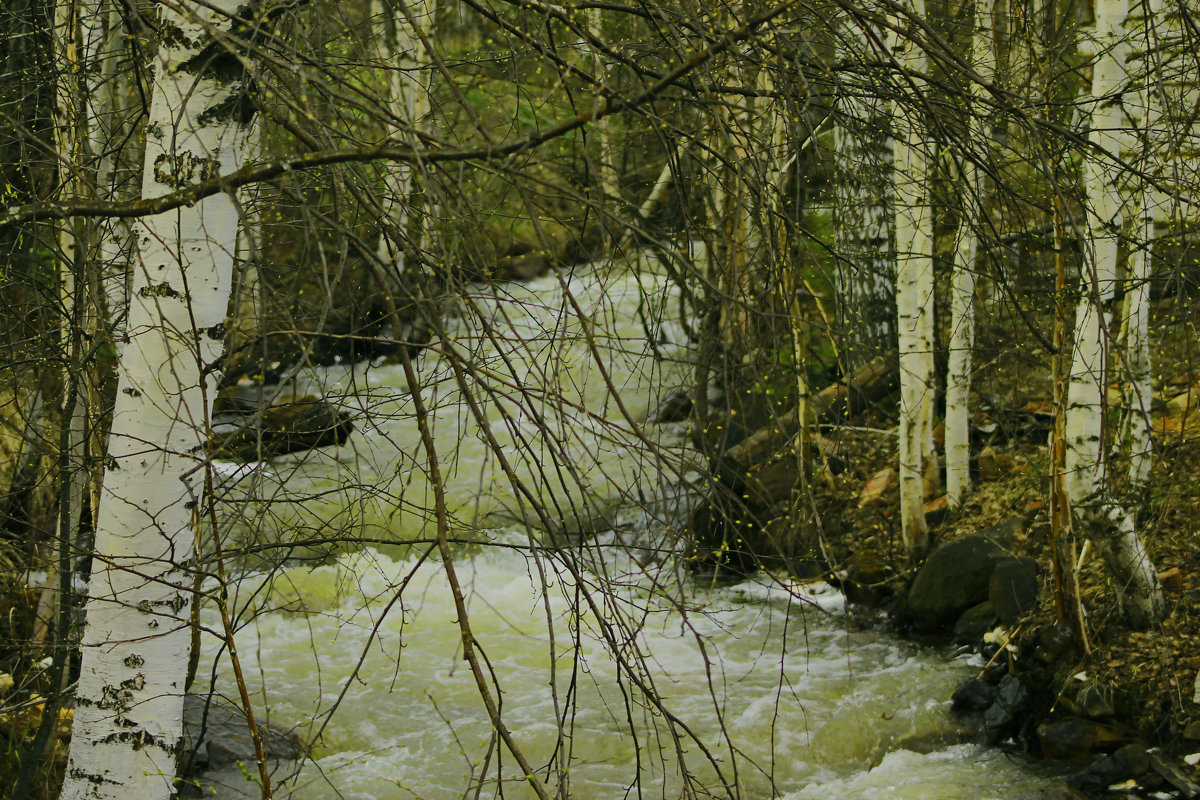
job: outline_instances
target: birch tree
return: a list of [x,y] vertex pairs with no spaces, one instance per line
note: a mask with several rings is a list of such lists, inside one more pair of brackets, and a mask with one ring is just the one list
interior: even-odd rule
[[[938,474],[932,434],[934,402],[933,379],[934,284],[932,216],[929,195],[929,148],[919,106],[905,110],[897,105],[894,120],[904,134],[895,137],[895,190],[894,221],[896,244],[896,294],[899,352],[900,398],[899,475],[903,542],[910,557],[920,558],[928,546],[928,533],[924,513],[927,476]],[[906,38],[900,38],[892,47],[900,72],[899,80],[917,87],[926,71],[927,57],[924,50]],[[924,18],[924,0],[910,0],[908,10],[913,20]]]
[[[952,507],[960,507],[971,487],[969,468],[970,446],[970,418],[969,399],[975,324],[974,306],[976,261],[978,249],[976,227],[983,219],[983,181],[979,169],[971,159],[963,157],[959,174],[959,192],[962,199],[950,292],[951,325],[947,369],[945,433],[947,500]],[[995,57],[993,48],[994,0],[976,0],[971,55],[974,67],[981,80],[991,82],[995,72]],[[980,82],[972,81],[969,89],[968,130],[973,143],[985,143],[990,139],[987,121],[980,103],[983,90]]]
[[[398,142],[417,144],[420,129],[430,113],[430,78],[425,66],[425,42],[433,26],[436,0],[418,0],[410,4],[400,0],[374,0],[374,15],[383,20],[383,34],[380,38],[380,60],[388,69],[388,137]],[[406,263],[404,244],[411,233],[410,227],[414,222],[419,226],[422,221],[411,216],[415,186],[413,165],[401,163],[384,164],[384,209],[386,229],[379,242],[379,256],[394,265],[398,273],[403,273]],[[408,247],[420,247],[420,234],[415,241],[407,241]]]
[[1113,302],[1118,272],[1118,240],[1123,222],[1118,177],[1111,161],[1120,151],[1124,121],[1119,95],[1124,82],[1126,45],[1122,36],[1129,0],[1097,0],[1091,94],[1093,107],[1089,140],[1092,149],[1084,163],[1084,180],[1090,217],[1075,330],[1066,419],[1066,489],[1078,531],[1092,540],[1115,578],[1129,622],[1144,627],[1160,619],[1166,610],[1156,571],[1137,532],[1134,513],[1117,502],[1111,490],[1105,435],[1106,391],[1112,371],[1109,365],[1115,357],[1107,324]]
[[[1128,460],[1127,495],[1132,501],[1147,488],[1152,467],[1151,366],[1149,343],[1151,254],[1156,232],[1156,218],[1167,204],[1163,195],[1142,178],[1136,180],[1132,192],[1131,213],[1132,219],[1127,271],[1128,288],[1125,297],[1121,336],[1125,357],[1124,410],[1121,427],[1122,445]],[[1180,155],[1162,140],[1161,129],[1165,122],[1163,94],[1169,91],[1161,85],[1166,81],[1162,36],[1159,23],[1164,11],[1162,0],[1148,0],[1131,8],[1126,27],[1130,34],[1130,56],[1139,56],[1143,73],[1136,78],[1140,88],[1132,102],[1127,100],[1125,106],[1140,125],[1140,131],[1130,131],[1128,146],[1144,173],[1161,174],[1160,163],[1178,160]]]
[[[63,798],[163,799],[172,795],[176,753],[182,727],[183,686],[189,650],[190,561],[201,500],[205,424],[213,398],[215,361],[221,352],[237,232],[236,204],[226,195],[214,195],[189,207],[147,218],[139,224],[127,333],[119,354],[119,383],[95,533],[95,560],[89,586],[73,732]],[[245,33],[247,6],[232,0],[159,6],[159,46],[143,169],[143,198],[159,196],[238,168],[250,119],[247,79],[240,57],[227,49],[227,31]]]

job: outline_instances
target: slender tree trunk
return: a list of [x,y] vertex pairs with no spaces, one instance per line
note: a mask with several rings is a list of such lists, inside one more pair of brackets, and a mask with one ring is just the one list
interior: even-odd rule
[[[166,798],[172,794],[189,646],[190,563],[194,548],[194,526],[202,498],[201,466],[215,378],[212,368],[221,350],[237,231],[236,209],[227,195],[216,195],[189,207],[145,219],[139,227],[127,336],[119,356],[119,385],[96,529],[95,562],[90,582],[72,741],[62,797],[123,800]],[[252,114],[236,56],[227,53],[213,31],[235,27],[229,15],[253,11],[235,0],[160,6],[160,42],[144,161],[143,197],[155,197],[241,166],[243,140]]]
[[[396,142],[418,144],[418,134],[431,112],[430,74],[426,67],[425,48],[420,35],[432,33],[437,0],[417,0],[408,4],[401,0],[373,0],[374,14],[383,20],[383,35],[380,39],[380,60],[388,68],[389,82],[388,106],[391,116],[388,136]],[[417,199],[413,165],[393,162],[385,165],[384,208],[384,232],[378,245],[379,255],[385,262],[394,264],[397,277],[406,270],[406,251],[422,247],[423,215],[413,215],[413,209]],[[426,215],[429,210],[427,206],[421,209]]]
[[1094,105],[1089,141],[1093,148],[1083,164],[1088,203],[1092,217],[1076,322],[1066,421],[1066,488],[1079,532],[1091,538],[1112,572],[1130,623],[1144,627],[1160,619],[1166,609],[1155,570],[1138,535],[1133,513],[1116,502],[1110,489],[1105,440],[1107,410],[1105,406],[1112,345],[1107,324],[1117,280],[1118,238],[1122,220],[1118,182],[1111,159],[1119,154],[1124,116],[1119,103],[1113,100],[1124,81],[1124,46],[1119,37],[1128,9],[1127,0],[1098,0],[1096,7],[1096,57],[1093,67],[1092,96]]
[[[970,419],[969,398],[975,325],[974,311],[978,238],[976,228],[984,219],[984,182],[977,166],[969,158],[963,158],[959,178],[960,205],[961,209],[950,293],[951,326],[947,370],[945,430],[945,446],[947,497],[950,507],[960,507],[971,487],[969,468]],[[972,55],[975,70],[983,81],[992,81],[995,73],[993,0],[976,0]],[[983,90],[978,83],[972,82],[970,88],[971,102],[968,124],[970,146],[979,147],[979,154],[986,154],[990,131],[984,107],[980,102]]]
[[[927,485],[937,473],[932,433],[934,404],[933,365],[934,295],[932,215],[929,195],[930,177],[928,143],[919,107],[897,108],[893,119],[903,133],[895,138],[895,182],[896,292],[900,369],[900,402],[899,475],[903,542],[910,557],[921,558],[928,546],[928,533],[924,513]],[[926,55],[909,40],[900,39],[892,49],[904,74],[898,80],[917,83],[926,69]],[[924,18],[924,0],[910,0],[908,7],[915,18]]]
[[[616,118],[612,116],[605,116],[591,125],[597,140],[598,154],[596,164],[602,205],[619,214],[621,213],[621,197],[617,166],[617,156],[613,126]],[[604,41],[603,28],[603,10],[597,6],[587,10],[589,33],[598,40]],[[599,51],[593,51],[593,72],[600,85],[608,88],[609,78],[604,57]],[[612,236],[605,235],[604,239],[606,248],[610,246],[614,240]],[[597,105],[602,101],[604,95],[596,91]]]
[[[1155,237],[1156,215],[1166,204],[1160,192],[1143,179],[1133,192],[1131,236],[1127,270],[1127,280],[1121,336],[1127,373],[1122,424],[1122,445],[1128,462],[1126,495],[1132,503],[1138,500],[1147,486],[1152,465],[1151,370],[1149,341],[1151,255]],[[1138,108],[1128,101],[1126,107],[1141,124],[1140,136],[1131,132],[1127,148],[1137,154],[1133,160],[1141,166],[1143,174],[1161,173],[1159,166],[1171,153],[1163,153],[1160,129],[1164,122],[1162,95],[1164,91],[1163,51],[1159,24],[1163,9],[1162,0],[1148,0],[1131,8],[1126,28],[1131,31],[1130,60],[1137,54],[1142,71],[1135,80],[1140,86],[1136,101]]]

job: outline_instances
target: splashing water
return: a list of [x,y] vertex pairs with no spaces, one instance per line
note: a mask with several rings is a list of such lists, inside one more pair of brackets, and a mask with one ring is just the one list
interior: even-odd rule
[[[475,419],[446,357],[422,356],[421,377],[445,471],[454,538],[476,542],[453,551],[472,630],[505,724],[552,796],[588,799],[732,796],[751,798],[1033,798],[1045,780],[1033,769],[968,744],[947,715],[948,697],[970,666],[871,631],[849,631],[841,596],[825,585],[801,586],[765,576],[733,587],[701,587],[662,551],[673,547],[667,527],[680,486],[699,474],[678,426],[640,427],[657,391],[684,382],[682,335],[655,312],[676,302],[671,290],[653,274],[595,272],[477,295],[452,324],[452,338],[434,349],[470,365],[483,420]],[[309,799],[536,797],[495,732],[463,654],[463,636],[443,565],[428,545],[432,502],[407,388],[398,367],[357,368],[308,376],[326,392],[345,392],[364,413],[349,444],[320,458],[231,471],[223,487],[224,527],[245,543],[304,542],[336,534],[415,545],[357,548],[315,567],[289,564],[245,574],[235,586],[233,602],[245,623],[236,634],[258,715],[277,730],[290,730],[311,749],[304,762],[276,764],[277,795]],[[618,528],[616,533],[574,536],[568,548],[543,548],[520,520],[530,519],[511,486],[513,478],[555,513]],[[203,671],[226,696],[238,696],[219,638],[204,646]],[[257,796],[259,789],[236,768],[207,775],[221,797]],[[510,458],[512,477],[501,470],[492,443]],[[327,551],[292,547],[291,556]],[[649,326],[660,351],[646,343]],[[221,628],[214,612],[205,627]]]

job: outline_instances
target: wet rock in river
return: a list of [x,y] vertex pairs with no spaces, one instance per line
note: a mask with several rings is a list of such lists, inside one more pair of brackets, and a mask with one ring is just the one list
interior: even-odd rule
[[[215,695],[209,697],[188,694],[184,702],[184,735],[181,744],[181,758],[180,775],[195,774],[203,770],[233,765],[239,761],[252,764],[257,760],[253,740],[243,709]],[[294,739],[259,724],[258,728],[268,759],[293,760],[300,757],[301,749]]]
[[350,416],[334,407],[326,400],[310,395],[296,396],[290,393],[275,398],[276,388],[261,386],[243,387],[235,386],[221,392],[215,404],[211,423],[212,435],[210,446],[214,457],[236,461],[251,462],[318,447],[343,444],[353,430]]
[[1043,721],[1037,728],[1037,735],[1044,754],[1052,758],[1072,758],[1104,751],[1111,751],[1129,742],[1129,736],[1114,726],[1100,722],[1076,717],[1069,717],[1061,719]]

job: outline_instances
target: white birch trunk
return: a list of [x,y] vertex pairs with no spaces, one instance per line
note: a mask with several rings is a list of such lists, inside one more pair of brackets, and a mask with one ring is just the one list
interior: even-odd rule
[[1119,104],[1110,99],[1125,81],[1124,46],[1119,37],[1128,9],[1127,0],[1098,0],[1096,6],[1096,57],[1093,68],[1092,95],[1094,103],[1089,140],[1095,150],[1084,160],[1084,177],[1090,214],[1089,237],[1076,322],[1066,421],[1066,489],[1080,533],[1091,537],[1113,573],[1125,612],[1134,625],[1145,626],[1161,618],[1165,608],[1157,574],[1136,531],[1133,515],[1114,500],[1110,489],[1105,444],[1106,415],[1105,400],[1110,371],[1110,336],[1107,324],[1117,280],[1118,237],[1122,219],[1117,175],[1107,154],[1119,154],[1124,118]]
[[[895,136],[895,207],[897,328],[899,349],[900,402],[899,475],[903,543],[909,556],[921,558],[929,542],[924,512],[927,479],[937,473],[932,434],[934,403],[933,369],[934,295],[932,219],[929,195],[929,156],[919,109],[896,108],[894,122],[904,134]],[[922,49],[901,38],[892,49],[905,75],[898,79],[906,84],[919,84],[918,76],[926,71],[926,57]],[[910,0],[908,7],[916,19],[924,17],[924,0]]]
[[[89,586],[72,741],[62,797],[68,800],[146,800],[170,797],[182,724],[183,687],[189,651],[190,560],[194,550],[194,523],[200,507],[206,423],[216,378],[207,368],[220,355],[237,229],[236,208],[226,195],[216,195],[190,207],[144,219],[139,229],[126,339],[120,353],[119,384],[96,530],[94,566]],[[142,196],[158,196],[240,166],[246,119],[238,100],[246,85],[229,74],[238,65],[210,35],[213,28],[230,28],[229,17],[241,0],[220,0],[214,3],[189,2],[160,8],[161,41],[149,119]]]
[[[836,306],[839,358],[845,376],[895,346],[895,280],[891,246],[893,218],[890,193],[892,159],[887,104],[878,93],[878,80],[866,75],[859,81],[847,82],[839,99],[840,119],[834,129],[834,210]],[[840,59],[860,61],[864,65],[881,60],[870,36],[852,20],[844,26]]]
[[[1152,379],[1149,345],[1149,304],[1152,249],[1155,237],[1155,219],[1166,203],[1160,192],[1140,178],[1133,192],[1133,220],[1127,270],[1128,283],[1122,332],[1127,372],[1122,438],[1128,464],[1127,479],[1128,496],[1132,499],[1141,495],[1148,483],[1153,461],[1152,422],[1150,410]],[[1129,150],[1140,149],[1134,161],[1140,164],[1144,174],[1161,174],[1160,164],[1171,156],[1160,152],[1160,127],[1163,123],[1163,56],[1159,25],[1163,12],[1163,0],[1149,0],[1130,9],[1125,28],[1131,32],[1130,60],[1136,54],[1141,65],[1140,88],[1132,115],[1142,123],[1141,136],[1130,135]]]
[[1122,337],[1127,372],[1124,393],[1123,445],[1128,460],[1127,487],[1129,498],[1137,498],[1147,486],[1153,461],[1151,405],[1152,401],[1151,366],[1149,343],[1150,289],[1150,256],[1155,234],[1151,193],[1143,188],[1136,192],[1134,223],[1127,269],[1128,289],[1126,293]]
[[[593,123],[592,127],[597,137],[598,151],[597,167],[599,174],[599,182],[604,205],[614,203],[619,212],[621,200],[620,189],[617,177],[615,139],[613,132],[614,116],[605,116]],[[602,8],[594,7],[587,10],[589,33],[598,40],[603,41],[603,23]],[[600,85],[607,87],[609,78],[603,55],[597,50],[593,50],[593,72]],[[603,100],[603,94],[596,92],[596,108]],[[606,235],[605,239],[606,247],[611,238]]]
[[[431,112],[430,81],[421,34],[430,35],[435,21],[436,0],[418,0],[407,4],[408,16],[404,13],[404,8],[393,0],[374,0],[373,13],[384,21],[384,28],[379,55],[381,61],[389,70],[389,90],[388,105],[395,127],[387,133],[394,142],[418,145],[417,134]],[[411,206],[414,199],[414,168],[410,163],[390,162],[384,166],[384,189],[383,204],[385,229],[378,246],[378,254],[385,262],[394,264],[397,277],[406,269],[405,247],[418,248],[423,245],[419,233],[414,241],[408,241],[412,221]]]
[[[982,221],[984,181],[974,162],[964,158],[959,176],[961,209],[950,294],[951,326],[947,370],[945,434],[947,497],[949,505],[954,508],[960,507],[971,488],[969,465],[970,408],[969,398],[975,325],[974,309],[978,239],[975,227]],[[975,69],[982,80],[991,81],[996,73],[993,37],[993,0],[976,0],[972,56]],[[968,128],[973,145],[985,153],[990,136],[983,106],[979,102],[982,97],[982,86],[973,82],[970,88],[972,101]]]

